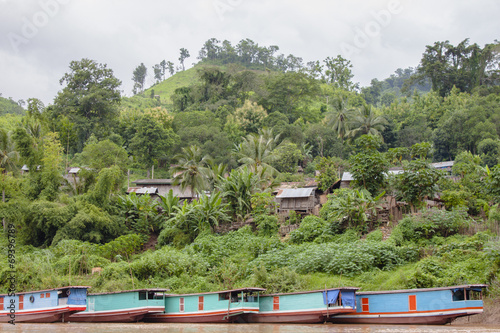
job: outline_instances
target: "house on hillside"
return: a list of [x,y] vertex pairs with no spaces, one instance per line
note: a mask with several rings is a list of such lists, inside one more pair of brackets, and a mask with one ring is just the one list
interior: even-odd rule
[[181,200],[191,200],[195,198],[197,194],[192,195],[191,190],[188,186],[185,190],[182,190],[180,185],[174,185],[173,179],[142,179],[132,182],[137,186],[133,187],[129,187],[127,193],[134,192],[138,194],[145,194],[161,196],[166,196],[171,189],[173,191],[173,195],[178,197]]
[[[21,169],[21,175],[29,173],[29,167],[25,164],[24,164]],[[41,167],[39,164],[36,169],[37,171],[41,169]]]
[[139,195],[142,195],[147,194],[151,196],[157,196],[158,194],[158,188],[156,187],[129,187],[127,193],[135,193]]
[[293,210],[299,213],[310,214],[314,214],[318,208],[319,202],[316,196],[316,187],[311,187],[307,188],[302,188],[282,189],[278,190],[278,194],[276,196],[276,200],[279,206],[278,211],[279,213],[284,215],[288,213]]
[[[341,179],[340,184],[340,188],[350,188],[350,185],[352,181],[354,181],[353,175],[349,172],[344,172]],[[401,173],[405,171],[404,170],[397,168],[398,169],[394,169],[388,170],[387,175],[396,175]]]
[[349,188],[350,186],[351,181],[355,180],[350,172],[344,172],[341,179],[340,184],[340,188]]
[[451,170],[454,164],[454,161],[443,161],[445,162],[441,162],[431,163],[431,164],[434,168],[444,170],[451,172]]

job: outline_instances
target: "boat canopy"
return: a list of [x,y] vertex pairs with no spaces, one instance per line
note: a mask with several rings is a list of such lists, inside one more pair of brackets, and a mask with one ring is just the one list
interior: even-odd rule
[[340,291],[338,289],[336,290],[330,290],[323,292],[324,304],[333,304],[337,302],[338,296]]

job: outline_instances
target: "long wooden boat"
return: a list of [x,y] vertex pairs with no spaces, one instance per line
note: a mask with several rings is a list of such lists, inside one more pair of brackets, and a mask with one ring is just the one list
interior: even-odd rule
[[352,313],[356,312],[355,301],[355,293],[358,288],[348,287],[330,289],[300,292],[271,294],[259,296],[259,313],[252,313],[248,315],[248,321],[252,323],[321,323],[326,322],[328,318],[339,314]]
[[69,286],[65,287],[51,289],[0,295],[0,322],[5,323],[9,322],[14,323],[20,322],[35,323],[43,323],[62,322],[67,321],[68,317],[72,314],[86,309],[86,299],[88,286]]
[[166,295],[165,300],[165,309],[164,313],[150,314],[144,317],[144,321],[153,322],[182,323],[223,323],[246,322],[248,314],[259,312],[259,293],[265,290],[261,288],[239,288],[241,289],[228,290],[216,292],[199,293],[191,294]]
[[129,290],[116,292],[96,293],[87,294],[87,310],[73,314],[69,317],[69,321],[78,322],[136,322],[141,320],[145,315],[153,313],[159,313],[165,311],[165,293],[169,289],[139,289],[135,290]]
[[357,307],[355,313],[337,315],[330,318],[333,323],[366,324],[447,324],[459,317],[483,313],[482,291],[488,285],[476,284],[436,288],[369,292],[358,292],[356,296]]

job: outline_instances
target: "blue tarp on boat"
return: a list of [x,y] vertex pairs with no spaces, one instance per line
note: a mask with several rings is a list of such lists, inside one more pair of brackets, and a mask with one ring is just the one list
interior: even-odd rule
[[325,292],[323,292],[324,300],[324,304],[332,304],[336,303],[338,298],[339,292],[339,290],[329,290]]
[[355,292],[350,290],[346,291],[342,291],[342,305],[354,308],[355,306]]
[[68,304],[75,305],[86,305],[86,301],[87,295],[86,296],[87,290],[85,289],[81,288],[72,288],[70,294],[68,298]]

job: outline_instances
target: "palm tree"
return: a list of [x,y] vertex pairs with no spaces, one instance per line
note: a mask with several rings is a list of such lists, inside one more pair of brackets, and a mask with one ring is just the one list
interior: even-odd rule
[[191,192],[191,198],[194,198],[194,193],[202,191],[208,188],[208,180],[209,170],[207,166],[210,162],[210,157],[207,155],[202,156],[202,151],[198,146],[194,145],[182,149],[182,153],[178,154],[173,158],[177,160],[177,165],[172,168],[171,170],[174,176],[174,184],[180,184],[182,191],[189,187]]
[[228,168],[227,170],[227,165],[221,163],[219,164],[213,164],[210,166],[208,178],[210,185],[210,190],[212,190],[220,183],[222,179],[227,176]]
[[10,135],[6,130],[0,128],[0,167],[5,174],[8,171],[14,171],[16,168],[16,163],[19,159],[19,155],[17,151],[15,151],[14,144]]
[[264,130],[259,132],[259,134],[250,134],[243,138],[243,140],[235,149],[236,154],[239,158],[238,162],[242,164],[250,167],[252,171],[257,172],[259,169],[266,168],[272,172],[276,170],[270,165],[277,157],[274,153],[274,149],[279,138],[279,134],[274,137],[271,130]]
[[228,177],[218,184],[217,190],[221,192],[223,197],[228,204],[228,207],[231,211],[234,217],[241,221],[246,219],[250,215],[251,209],[251,195],[257,192],[260,192],[263,184],[266,183],[266,179],[259,177],[262,175],[254,173],[248,166],[244,166],[241,168],[232,170]]
[[[14,143],[11,138],[8,132],[4,129],[0,129],[0,169],[3,176],[9,171],[14,171],[16,168],[16,163],[19,158],[18,152],[14,150]],[[2,202],[5,202],[5,189],[3,186],[2,191]],[[3,226],[5,230],[5,219],[3,219]]]
[[222,199],[221,192],[215,191],[209,196],[202,194],[200,198],[193,203],[194,216],[198,224],[198,231],[209,229],[215,232],[215,227],[222,223],[230,221],[230,217],[227,212],[228,208],[228,204],[224,203]]
[[337,133],[338,137],[343,141],[350,129],[349,127],[352,116],[353,118],[353,113],[354,109],[348,107],[347,101],[339,97],[334,100],[333,103],[334,111],[328,113],[327,118],[328,124],[332,126]]
[[347,135],[351,138],[355,138],[360,136],[366,134],[382,137],[382,133],[385,129],[385,127],[388,123],[386,119],[382,116],[377,116],[369,104],[365,104],[360,108],[358,109],[356,114],[351,123],[351,129]]

